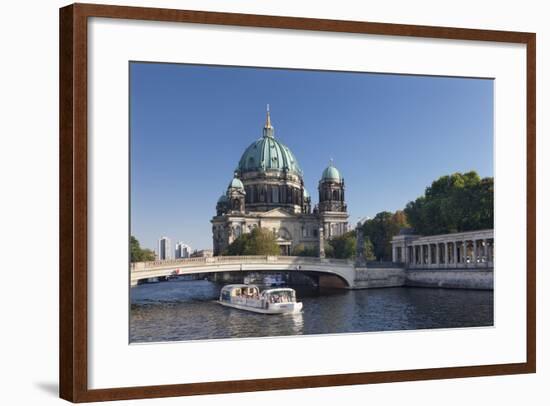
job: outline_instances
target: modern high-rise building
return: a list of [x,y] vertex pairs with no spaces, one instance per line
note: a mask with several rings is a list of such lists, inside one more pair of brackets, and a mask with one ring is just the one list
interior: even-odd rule
[[192,251],[190,246],[180,241],[176,244],[175,249],[175,258],[178,259],[185,258],[189,258]]
[[158,259],[161,260],[165,260],[172,259],[171,240],[167,237],[161,237],[158,241]]

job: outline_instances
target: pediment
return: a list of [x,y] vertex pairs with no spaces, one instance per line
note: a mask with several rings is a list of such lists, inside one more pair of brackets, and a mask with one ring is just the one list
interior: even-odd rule
[[281,208],[276,208],[269,211],[262,213],[257,216],[264,218],[268,217],[269,218],[290,218],[295,217],[294,215],[290,213],[286,210]]

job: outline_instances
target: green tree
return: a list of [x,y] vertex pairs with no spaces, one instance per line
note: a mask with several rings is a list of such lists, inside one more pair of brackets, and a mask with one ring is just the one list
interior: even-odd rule
[[355,231],[350,231],[340,236],[334,237],[330,239],[328,243],[332,247],[333,251],[332,257],[342,259],[354,258],[356,251],[356,240]]
[[134,236],[130,236],[130,258],[131,262],[136,262],[153,261],[155,258],[154,252],[149,249],[142,249],[138,240]]
[[372,254],[370,259],[368,255],[366,259],[387,260],[391,260],[391,241],[394,236],[398,234],[401,229],[409,226],[407,219],[408,218],[403,211],[397,211],[394,213],[385,211],[376,214],[374,218],[366,221],[363,225],[363,232],[370,242],[372,246]]
[[227,255],[280,255],[280,249],[277,243],[275,234],[267,229],[259,228],[255,228],[249,233],[243,234],[231,243],[224,254]]
[[334,258],[334,250],[333,246],[329,243],[325,243],[324,252],[325,250],[325,256],[328,258]]
[[155,259],[155,254],[153,250],[147,248],[143,248],[145,249],[142,249],[142,261],[154,261]]
[[310,257],[317,257],[318,255],[318,249],[313,247],[306,247],[303,243],[299,243],[301,244],[296,245],[293,250],[292,253],[293,256]]
[[493,228],[493,199],[494,183],[492,177],[481,179],[475,171],[442,176],[425,189],[425,194],[407,204],[405,211],[408,221],[418,234],[431,235],[477,230],[487,228]]

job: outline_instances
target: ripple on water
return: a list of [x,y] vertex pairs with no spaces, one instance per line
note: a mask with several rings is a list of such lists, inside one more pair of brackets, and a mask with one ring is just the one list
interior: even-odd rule
[[305,304],[303,312],[296,315],[265,315],[228,308],[216,303],[220,286],[207,281],[170,281],[161,283],[140,285],[130,290],[130,342],[182,341],[188,340],[321,334],[440,328],[493,326],[493,291],[431,289],[425,288],[394,288],[350,291],[344,290],[321,292],[303,291],[297,288],[299,300]]

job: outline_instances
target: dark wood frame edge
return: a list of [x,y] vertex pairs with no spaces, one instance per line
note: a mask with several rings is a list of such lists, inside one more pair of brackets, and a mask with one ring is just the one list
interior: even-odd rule
[[[59,298],[60,344],[59,367],[60,397],[73,402],[85,402],[268,390],[305,388],[434,379],[442,379],[528,373],[536,373],[536,134],[536,35],[532,33],[378,23],[194,11],[86,4],[73,4],[60,9],[60,165],[59,169],[60,189],[60,257]],[[527,295],[526,363],[343,374],[182,384],[89,390],[87,384],[87,18],[96,17],[276,28],[449,39],[519,43],[527,45],[527,90],[526,99],[527,121]]]

